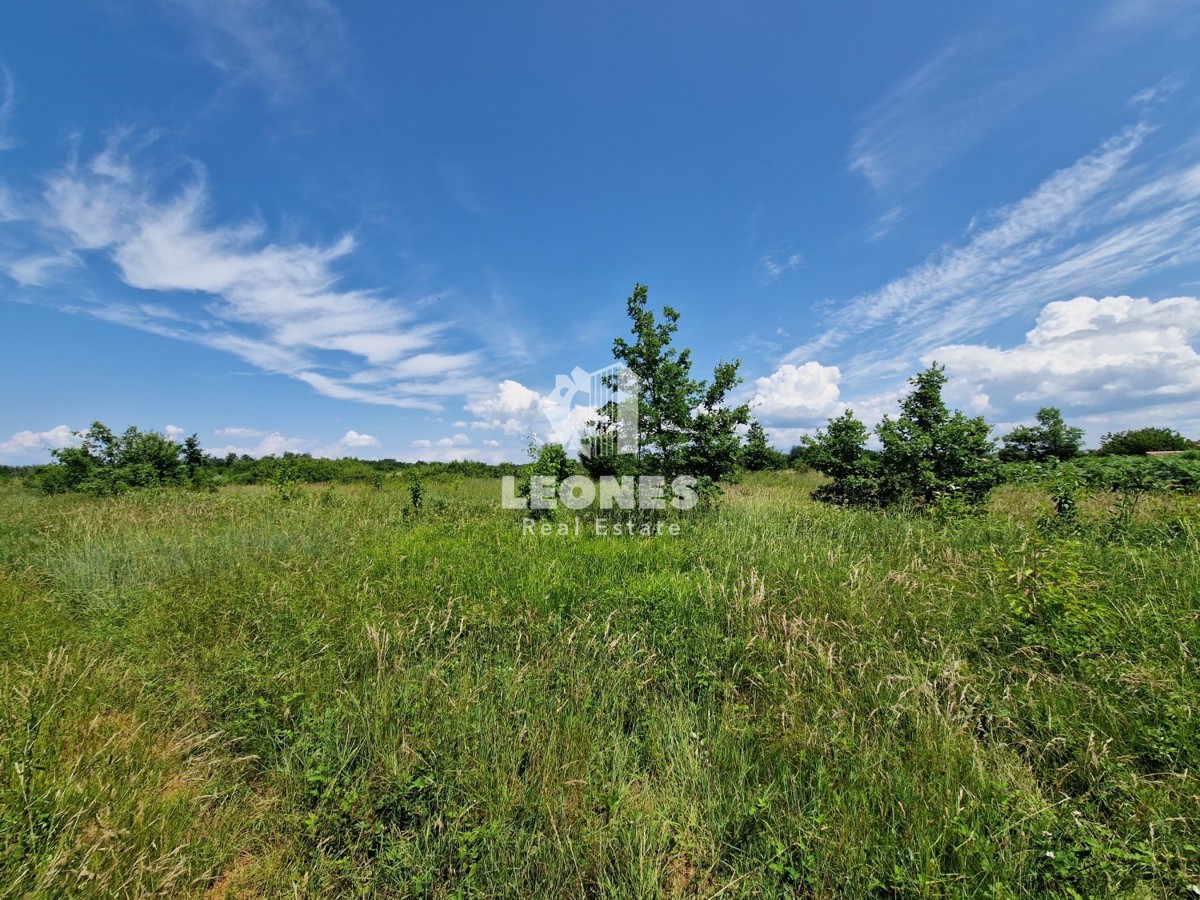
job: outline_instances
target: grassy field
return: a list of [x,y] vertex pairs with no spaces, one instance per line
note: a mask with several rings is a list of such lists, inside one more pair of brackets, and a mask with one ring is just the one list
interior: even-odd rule
[[946,517],[842,511],[810,501],[811,479],[783,472],[733,486],[717,512],[682,521],[680,537],[527,536],[516,512],[500,510],[498,482],[426,483],[423,509],[412,510],[404,480],[372,487],[226,488],[217,493],[137,492],[114,498],[36,495],[15,482],[0,486],[0,896],[434,896],[1186,897],[1200,895],[1200,505],[1195,498],[1101,496],[1084,504],[1078,527],[1054,525],[1050,502],[1033,487],[1001,488],[982,516]]

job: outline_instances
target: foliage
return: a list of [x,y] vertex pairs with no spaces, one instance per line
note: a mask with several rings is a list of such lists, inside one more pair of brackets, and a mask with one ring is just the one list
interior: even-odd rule
[[1038,410],[1036,416],[1037,426],[1020,426],[1001,438],[1004,444],[998,455],[1000,460],[1007,462],[1018,461],[1044,462],[1049,459],[1068,460],[1079,454],[1082,446],[1084,435],[1083,429],[1066,425],[1058,408],[1046,407]]
[[1139,429],[1104,434],[1097,452],[1100,455],[1142,455],[1152,451],[1184,451],[1197,449],[1197,444],[1172,429],[1157,427],[1148,427]]
[[793,445],[787,455],[787,467],[802,472],[806,472],[812,468],[807,455],[808,448],[803,444]]
[[826,429],[804,439],[804,458],[813,469],[830,477],[831,481],[819,487],[813,494],[818,499],[842,505],[865,506],[877,504],[879,496],[878,473],[878,454],[867,449],[868,429],[855,415],[853,409],[847,409],[843,414],[830,420]]
[[420,511],[423,505],[424,491],[424,487],[420,479],[414,473],[409,477],[408,490],[410,498],[410,505],[414,511]]
[[1051,499],[1041,485],[1005,486],[970,520],[829,509],[807,497],[818,477],[747,473],[713,516],[687,520],[682,538],[524,537],[511,512],[498,509],[496,481],[422,473],[429,495],[421,516],[408,516],[404,480],[297,486],[285,510],[268,484],[209,492],[132,492],[116,497],[41,496],[12,481],[0,488],[0,882],[12,896],[307,896],[1184,897],[1194,895],[1200,861],[1195,774],[1200,764],[1200,530],[1195,496],[1143,494],[1128,540],[1110,540],[1102,497],[1080,498],[1076,528],[1043,530]]
[[940,502],[944,511],[963,503],[978,504],[998,480],[994,464],[987,457],[993,446],[988,436],[991,427],[980,417],[968,418],[960,411],[949,411],[940,395],[946,379],[942,366],[934,365],[910,379],[913,390],[901,400],[901,413],[895,420],[887,416],[874,429],[883,447],[877,454],[866,449],[868,431],[850,410],[830,422],[828,428],[805,440],[805,456],[812,467],[833,479],[816,493],[819,499],[841,504],[889,506],[914,502],[927,505]]
[[[668,305],[662,309],[660,322],[648,305],[648,289],[639,283],[626,302],[633,342],[618,337],[613,344],[613,355],[639,383],[637,454],[626,460],[599,453],[586,454],[581,460],[591,476],[610,474],[651,474],[664,476],[668,481],[683,473],[716,481],[733,473],[740,456],[736,429],[749,421],[748,405],[728,406],[727,394],[741,382],[739,360],[718,363],[711,382],[692,378],[691,350],[674,348],[673,339],[678,327],[679,313]],[[617,401],[611,401],[600,408],[590,446],[596,447],[614,437],[619,429]],[[608,386],[617,392],[623,388],[618,375],[608,375]]]
[[748,471],[762,471],[783,469],[787,464],[787,458],[781,453],[773,449],[768,442],[765,430],[757,420],[751,422],[747,433],[745,445],[742,450],[742,465]]
[[75,433],[82,445],[52,450],[57,463],[43,470],[40,480],[41,489],[47,493],[86,492],[98,494],[113,494],[129,488],[172,485],[182,483],[184,472],[181,456],[184,448],[157,432],[143,432],[131,425],[119,437],[97,420],[85,431]]
[[960,411],[949,412],[940,394],[946,381],[943,368],[935,363],[909,380],[914,389],[901,401],[901,414],[895,421],[886,416],[875,431],[883,446],[879,459],[880,499],[886,504],[911,501],[930,503],[941,494],[956,494],[971,502],[979,502],[996,483],[993,463],[986,458],[991,451],[990,428],[982,417],[968,418]]
[[[574,468],[562,445],[557,443],[548,443],[540,446],[530,444],[528,451],[534,458],[533,462],[527,466],[518,489],[518,496],[529,497],[531,492],[532,478],[539,477],[551,479],[553,484],[558,485],[572,474]],[[553,510],[531,507],[528,514],[532,519],[553,517]]]
[[1188,453],[1180,456],[1162,457],[1112,456],[1080,456],[1066,463],[1009,463],[998,466],[1001,481],[1013,484],[1044,484],[1066,477],[1074,478],[1080,487],[1091,491],[1195,493],[1200,491],[1200,454]]

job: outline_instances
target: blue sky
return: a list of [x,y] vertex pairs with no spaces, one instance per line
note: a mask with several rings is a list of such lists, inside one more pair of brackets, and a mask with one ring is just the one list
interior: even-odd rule
[[950,400],[1005,430],[1053,403],[1095,443],[1105,431],[1154,424],[1200,436],[1200,3],[1190,0],[896,4],[688,3],[336,4],[323,0],[102,0],[9,5],[0,42],[0,464],[37,462],[92,420],[198,436],[210,451],[521,460],[528,435],[547,432],[540,404],[559,374],[608,365],[613,338],[627,331],[623,302],[636,281],[682,313],[679,338],[706,371],[719,359],[741,358],[744,396],[782,448],[850,405],[870,423],[893,408],[909,376],[935,359],[948,365]]

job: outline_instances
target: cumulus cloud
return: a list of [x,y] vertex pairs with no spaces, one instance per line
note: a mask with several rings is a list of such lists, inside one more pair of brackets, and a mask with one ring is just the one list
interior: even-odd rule
[[1043,404],[1058,406],[1095,430],[1108,430],[1146,425],[1166,425],[1200,435],[1200,356],[1195,348],[1200,337],[1200,300],[1192,296],[1155,300],[1125,296],[1097,298],[1083,297],[1047,304],[1021,344],[1006,349],[978,344],[949,344],[931,350],[926,361],[936,359],[946,365],[961,394],[974,396],[982,410],[1017,420]]
[[167,438],[176,441],[185,434],[185,430],[178,426],[169,424],[164,427],[163,433]]
[[412,451],[408,458],[415,460],[448,462],[455,461],[472,460],[491,463],[503,462],[511,457],[512,453],[506,453],[499,442],[494,440],[485,440],[477,447],[467,434],[456,434],[438,439],[418,439],[411,442]]
[[26,462],[45,459],[48,450],[79,445],[80,441],[67,425],[59,425],[47,430],[39,432],[28,430],[15,433],[9,439],[0,444],[0,459],[11,461]]
[[286,436],[277,432],[261,433],[261,440],[253,444],[229,444],[206,451],[215,456],[224,456],[230,453],[240,456],[245,455],[257,458],[268,456],[280,456],[287,452],[300,453],[311,452],[317,442],[307,438]]
[[476,398],[465,404],[464,409],[476,417],[471,427],[499,430],[512,435],[527,434],[544,428],[546,424],[542,412],[542,395],[514,380],[508,379],[499,383],[493,393]]
[[466,434],[455,434],[455,435],[436,440],[426,439],[417,439],[412,442],[412,447],[425,449],[437,447],[439,448],[460,447],[470,446],[471,440]]
[[342,446],[353,448],[376,447],[382,446],[377,438],[368,434],[362,434],[349,429],[339,442]]
[[85,162],[74,161],[50,176],[35,220],[55,241],[54,253],[39,252],[6,267],[26,282],[44,280],[50,267],[98,253],[111,259],[122,282],[136,289],[170,297],[166,303],[108,303],[87,310],[100,318],[164,336],[191,341],[232,354],[268,372],[289,376],[330,397],[399,407],[438,409],[442,397],[480,390],[485,383],[473,373],[479,357],[473,352],[446,353],[436,345],[445,339],[445,324],[416,320],[417,301],[405,304],[372,291],[341,288],[335,267],[355,250],[355,240],[347,234],[326,245],[272,241],[259,221],[213,224],[204,169],[193,166],[191,177],[173,193],[163,194],[156,180],[139,171],[121,139],[114,139],[103,152]]
[[809,361],[800,366],[785,363],[769,376],[758,378],[755,383],[755,393],[751,403],[754,414],[764,425],[776,427],[810,425],[838,414],[844,406],[839,401],[841,372],[837,366],[824,366],[814,361]]

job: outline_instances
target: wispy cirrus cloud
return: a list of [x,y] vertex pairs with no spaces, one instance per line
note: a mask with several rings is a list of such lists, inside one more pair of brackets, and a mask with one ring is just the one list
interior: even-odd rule
[[11,134],[10,128],[16,101],[16,93],[14,81],[7,67],[0,65],[0,79],[2,83],[0,87],[0,151],[8,150],[15,145],[15,140]]
[[786,245],[781,245],[761,255],[758,262],[758,273],[759,283],[764,286],[774,283],[787,273],[804,268],[807,264],[807,260],[804,254]]
[[296,96],[311,79],[333,77],[340,69],[346,42],[346,29],[337,8],[325,0],[172,0],[172,5],[184,15],[202,56],[230,79],[258,84],[273,101],[286,100]]
[[984,225],[975,228],[964,242],[940,252],[879,289],[853,298],[830,316],[828,328],[814,340],[788,353],[783,362],[798,363],[824,355],[850,341],[868,342],[872,349],[858,355],[850,369],[864,375],[900,360],[899,367],[932,347],[971,336],[1014,315],[1032,313],[1049,300],[1086,292],[1120,289],[1139,277],[1200,258],[1200,148],[1189,146],[1156,160],[1137,158],[1153,128],[1141,123],[1125,129],[1070,166],[1053,174],[1021,201],[983,216]]
[[51,265],[40,260],[82,262],[97,257],[109,260],[122,284],[158,298],[153,303],[104,301],[75,307],[99,318],[163,336],[194,342],[234,355],[267,372],[290,376],[328,397],[399,407],[438,409],[442,398],[482,389],[488,384],[473,375],[478,353],[445,351],[447,323],[418,319],[417,302],[403,303],[374,291],[343,288],[335,268],[355,250],[354,238],[347,234],[326,245],[272,241],[259,221],[213,224],[205,171],[196,165],[173,191],[164,192],[154,178],[139,169],[117,140],[90,160],[71,162],[45,177],[45,189],[25,224],[46,244],[25,258],[7,261],[8,273],[20,282],[23,266],[44,275]]
[[[1021,105],[1037,88],[1038,80],[1025,71],[997,72],[990,78],[979,78],[980,70],[987,69],[990,46],[985,40],[963,38],[951,42],[910,75],[893,86],[860,117],[850,153],[849,168],[864,177],[876,191],[913,188],[929,174],[979,142],[1005,114]],[[962,78],[963,71],[973,71],[976,77]]]

